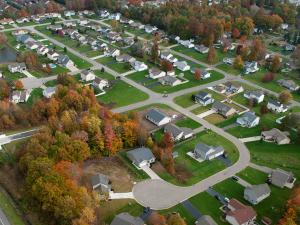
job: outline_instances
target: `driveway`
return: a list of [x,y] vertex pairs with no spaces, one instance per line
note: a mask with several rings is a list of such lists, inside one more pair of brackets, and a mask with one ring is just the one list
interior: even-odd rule
[[197,117],[202,118],[203,118],[210,115],[215,113],[216,111],[212,109],[210,110],[209,110],[198,115],[197,116]]
[[11,225],[8,220],[2,209],[0,207],[0,225]]
[[181,203],[184,207],[196,220],[202,216],[202,215],[197,208],[195,208],[193,204],[188,200],[186,200]]
[[208,194],[215,198],[219,201],[224,205],[225,205],[227,204],[225,200],[225,196],[224,196],[218,192],[211,188],[208,188],[206,191]]
[[116,193],[112,191],[110,192],[109,193],[109,199],[113,199],[111,200],[116,199],[134,199],[133,194],[132,192],[122,193]]
[[140,168],[152,179],[158,179],[160,180],[161,178],[148,166],[144,166]]
[[240,142],[241,141],[245,143],[248,142],[252,142],[261,140],[261,136],[254,136],[254,137],[240,138]]
[[236,182],[242,186],[246,188],[247,187],[253,186],[251,184],[241,178],[237,176],[235,176],[239,178],[238,179]]

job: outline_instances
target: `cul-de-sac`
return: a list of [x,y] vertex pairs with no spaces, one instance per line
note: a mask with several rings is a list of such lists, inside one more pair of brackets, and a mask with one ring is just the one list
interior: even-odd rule
[[0,0],[0,225],[300,225],[300,0]]

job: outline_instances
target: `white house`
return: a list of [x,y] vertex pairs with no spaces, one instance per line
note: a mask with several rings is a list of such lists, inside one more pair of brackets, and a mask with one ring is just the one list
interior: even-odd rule
[[251,128],[257,126],[259,124],[260,118],[261,117],[256,116],[254,112],[251,112],[249,111],[245,113],[236,120],[237,124],[238,124],[243,127]]
[[178,61],[174,63],[174,66],[178,69],[182,71],[186,71],[190,70],[190,66],[188,65],[186,61]]
[[166,76],[166,72],[160,70],[156,68],[151,68],[149,71],[149,77],[153,79],[156,79]]
[[279,113],[286,112],[288,109],[288,107],[280,102],[276,100],[270,99],[269,100],[267,106],[268,109],[274,112]]
[[59,55],[58,53],[52,50],[50,50],[49,52],[48,50],[47,57],[47,58],[53,61],[56,61],[58,59]]
[[244,64],[244,72],[245,74],[254,73],[258,71],[259,70],[258,65],[259,64],[255,61],[250,62],[246,61]]
[[194,49],[199,52],[203,54],[204,54],[208,53],[209,49],[209,48],[201,44],[202,45],[195,45]]
[[252,99],[256,101],[258,103],[264,102],[263,101],[265,96],[263,92],[264,91],[257,90],[253,90],[251,91],[247,91],[244,93],[244,97],[248,99]]
[[194,153],[194,157],[197,159],[207,160],[211,160],[220,156],[224,154],[224,148],[221,146],[210,146],[203,143],[199,143],[195,146]]
[[199,93],[193,96],[193,98],[195,102],[200,104],[204,106],[206,106],[213,103],[214,101],[214,99],[213,99],[211,94],[203,91],[200,91]]
[[194,44],[191,40],[179,40],[179,43],[185,47],[188,48],[194,48],[195,45]]
[[51,98],[55,93],[56,91],[56,87],[47,87],[47,88],[43,90],[43,96],[47,98]]
[[49,52],[49,48],[45,46],[41,45],[37,48],[37,54],[41,55],[45,55]]
[[164,133],[169,133],[174,141],[185,140],[189,138],[193,137],[194,134],[192,129],[183,127],[178,127],[177,125],[170,123],[164,127]]
[[15,73],[17,72],[21,73],[25,71],[26,71],[27,68],[25,63],[14,63],[16,64],[12,64],[8,65],[8,69],[11,73]]
[[148,69],[148,66],[143,62],[139,61],[135,61],[131,63],[131,67],[132,66],[134,70],[139,71],[143,71]]
[[133,165],[137,168],[140,169],[145,166],[151,167],[150,166],[151,164],[155,162],[155,157],[152,152],[149,148],[141,147],[127,152],[127,157],[131,160]]
[[163,52],[160,54],[160,58],[164,60],[166,60],[172,63],[174,63],[178,61],[178,59],[174,57],[171,53],[167,52]]
[[102,90],[106,87],[109,87],[109,84],[107,80],[99,78],[100,77],[95,77],[94,82],[93,80],[92,86],[101,90]]
[[89,70],[86,70],[82,71],[80,75],[81,75],[81,80],[86,82],[90,81],[93,81],[95,78],[96,77],[94,73],[92,72],[94,71]]
[[166,76],[159,78],[158,81],[163,85],[172,86],[176,86],[182,83],[182,81],[175,77],[174,76],[166,75]]
[[30,96],[31,91],[29,90],[14,90],[11,94],[10,98],[10,102],[16,103],[20,103],[27,102]]
[[147,117],[145,118],[154,124],[158,126],[161,126],[171,122],[171,117],[168,116],[164,113],[156,109],[153,109],[149,110],[145,117]]

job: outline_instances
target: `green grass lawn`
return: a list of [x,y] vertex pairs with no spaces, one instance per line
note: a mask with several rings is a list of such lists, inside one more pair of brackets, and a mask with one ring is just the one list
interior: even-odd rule
[[[271,218],[273,222],[272,224],[277,224],[278,221],[282,216],[285,211],[285,206],[288,199],[291,193],[291,189],[281,189],[270,185],[271,191],[271,196],[259,203],[258,205],[252,206],[259,216],[257,217],[259,222],[265,216]],[[214,189],[230,199],[231,198],[235,198],[246,205],[252,205],[246,201],[243,197],[244,189],[241,185],[231,179],[228,179],[214,186]],[[257,183],[256,179],[261,179],[261,175],[259,172],[257,178],[254,178],[255,174],[252,174],[250,179],[247,180],[252,184]],[[251,183],[252,178],[255,182]],[[251,173],[255,173],[253,170]],[[249,173],[249,170],[246,172]]]
[[21,217],[16,211],[11,202],[9,196],[0,189],[0,207],[4,212],[7,217],[7,218],[12,225],[25,225]]
[[209,215],[216,221],[218,225],[227,224],[221,219],[222,215],[222,210],[221,212],[220,208],[222,205],[220,202],[206,192],[203,192],[189,199],[192,204],[204,215]]
[[265,166],[272,168],[281,168],[288,171],[292,171],[297,178],[300,179],[300,157],[299,144],[295,143],[286,145],[277,145],[273,143],[269,143],[261,141],[255,142],[250,142],[246,144],[251,154],[251,161],[257,164]]
[[32,106],[34,103],[43,97],[43,89],[41,88],[36,88],[34,89],[33,89],[27,102],[26,105]]
[[178,181],[176,178],[165,172],[159,173],[159,176],[168,181],[177,185],[186,185],[188,186],[196,183],[214,174],[219,171],[220,171],[227,167],[219,160],[205,161],[200,163],[190,157],[186,153],[193,150],[196,144],[200,142],[205,143],[209,145],[219,146],[223,146],[225,150],[232,162],[236,162],[238,158],[238,152],[235,146],[230,142],[224,138],[215,133],[209,131],[205,131],[198,134],[192,139],[188,141],[179,144],[173,149],[180,155],[175,160],[175,166],[182,168],[191,175],[183,182]]
[[164,215],[167,215],[171,213],[179,213],[181,217],[185,220],[188,225],[190,224],[194,224],[195,222],[195,220],[190,213],[186,210],[182,204],[179,204],[169,209],[165,210],[161,210],[160,213]]
[[127,63],[119,63],[112,57],[103,57],[96,60],[96,61],[104,65],[117,72],[121,74],[127,72],[131,69],[130,65]]
[[183,119],[182,119],[176,122],[176,125],[180,127],[185,127],[193,129],[195,129],[201,126],[202,125],[197,122],[189,118],[185,118]]
[[[145,93],[130,85],[124,82],[119,80],[111,87],[107,89],[106,90],[107,93],[96,98],[102,103],[111,105],[114,108],[128,105],[148,99],[149,96]],[[115,78],[113,76],[105,72],[106,73],[97,72],[96,75],[105,79],[112,80]]]
[[[184,89],[194,87],[200,85],[206,84],[223,78],[225,77],[221,74],[215,71],[210,71],[211,75],[211,77],[207,79],[203,80],[195,80],[193,74],[189,71],[187,71],[183,73],[185,79],[189,80],[189,82],[172,87],[170,86],[164,86],[160,84],[157,84],[153,86],[150,86],[149,89],[158,93],[171,93]],[[141,83],[147,87],[150,84],[158,82],[155,80],[150,80],[144,81],[146,76],[149,73],[146,71],[141,71],[143,72],[138,72],[128,75],[127,77],[138,83]],[[178,75],[183,72],[176,69],[176,74]]]
[[254,185],[265,183],[265,182],[267,179],[267,174],[257,170],[250,167],[247,167],[247,168],[237,174],[239,177],[251,184]]
[[230,65],[224,63],[217,66],[217,68],[218,68],[233,75],[238,75],[242,73],[242,71],[238,70],[232,67],[234,66]]

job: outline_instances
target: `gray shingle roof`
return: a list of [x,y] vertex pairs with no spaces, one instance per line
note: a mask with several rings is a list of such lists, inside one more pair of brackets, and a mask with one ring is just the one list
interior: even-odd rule
[[284,187],[286,184],[287,183],[293,179],[293,174],[292,172],[288,172],[278,168],[277,169],[272,171],[271,174],[271,183],[275,185],[280,187]]
[[155,109],[151,109],[146,115],[146,117],[150,118],[154,121],[158,123],[165,118],[168,117],[167,115],[162,112]]
[[142,162],[146,160],[148,160],[147,161],[152,159],[155,158],[155,157],[152,152],[149,148],[141,147],[127,152],[127,155],[129,159],[133,161],[136,165],[138,165]]
[[253,196],[257,197],[255,198],[260,198],[262,196],[269,194],[271,191],[268,185],[269,184],[261,184],[257,185],[253,185],[249,187],[247,187],[246,186],[245,191],[252,192]]

